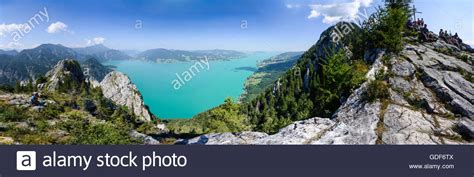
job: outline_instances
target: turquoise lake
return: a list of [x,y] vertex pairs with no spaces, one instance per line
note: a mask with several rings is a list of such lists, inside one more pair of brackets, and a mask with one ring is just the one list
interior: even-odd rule
[[248,68],[255,68],[257,62],[269,58],[278,53],[257,53],[238,59],[234,59],[227,61],[222,60],[216,61],[209,61],[209,71],[206,64],[201,63],[205,69],[198,67],[200,71],[196,73],[189,81],[184,83],[179,89],[175,89],[172,84],[173,80],[178,79],[177,74],[181,76],[183,72],[187,71],[197,62],[158,63],[134,60],[118,61],[112,61],[103,64],[115,66],[117,70],[126,74],[136,85],[140,92],[143,96],[145,104],[149,106],[153,114],[160,118],[190,118],[199,113],[219,105],[223,102],[226,97],[232,97],[235,102],[243,91],[243,85],[247,77],[251,75],[254,71]]

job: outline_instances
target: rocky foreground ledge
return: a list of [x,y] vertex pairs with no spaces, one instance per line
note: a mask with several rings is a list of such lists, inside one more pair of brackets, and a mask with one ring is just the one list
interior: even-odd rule
[[[432,43],[413,45],[407,45],[400,56],[386,56],[382,50],[375,50],[366,56],[366,61],[375,61],[367,76],[368,80],[374,79],[376,73],[383,71],[387,73],[389,98],[385,100],[372,102],[364,101],[363,97],[367,89],[368,81],[360,86],[338,110],[332,118],[313,118],[292,123],[273,135],[259,132],[222,133],[202,135],[191,139],[180,139],[175,144],[215,144],[219,145],[226,144],[474,144],[474,84],[468,80],[474,73],[472,60],[474,54],[461,51],[455,47],[440,41]],[[466,60],[458,57],[440,52],[440,49],[448,49],[455,55],[465,55],[471,58]]]

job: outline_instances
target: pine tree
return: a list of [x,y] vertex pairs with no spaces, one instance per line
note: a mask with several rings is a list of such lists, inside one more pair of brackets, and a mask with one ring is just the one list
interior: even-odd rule
[[386,7],[391,8],[408,8],[409,6],[413,1],[414,0],[384,0]]

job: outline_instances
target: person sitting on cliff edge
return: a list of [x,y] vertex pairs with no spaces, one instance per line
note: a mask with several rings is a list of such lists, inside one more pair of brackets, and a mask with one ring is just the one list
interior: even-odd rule
[[437,40],[437,38],[433,33],[432,35],[427,26],[427,24],[424,24],[422,28],[420,30],[420,37],[422,41],[433,42]]
[[30,98],[30,104],[34,106],[38,106],[40,104],[39,100],[39,96],[37,92],[34,92]]

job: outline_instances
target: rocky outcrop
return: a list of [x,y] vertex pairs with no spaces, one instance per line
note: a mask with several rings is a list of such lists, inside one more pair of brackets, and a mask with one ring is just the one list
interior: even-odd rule
[[[375,50],[365,56],[367,61],[374,61],[367,75],[368,81],[356,89],[353,93],[331,118],[313,118],[292,123],[273,135],[257,132],[227,133],[203,135],[189,140],[178,140],[179,144],[474,144],[474,135],[474,85],[469,78],[474,74],[472,62],[474,54],[457,49],[455,54],[451,55],[440,53],[438,48],[447,47],[454,47],[439,41],[438,42],[413,45],[407,45],[400,55],[387,55],[381,50]],[[367,91],[368,82],[377,78],[375,76],[382,71],[386,73],[384,81],[388,83],[389,97],[370,102],[365,100],[364,95]],[[467,55],[463,59],[458,56]]]
[[[86,68],[92,69],[93,73],[84,72],[92,75],[85,76],[80,64],[74,60],[62,60],[50,71],[46,75],[48,81],[44,87],[47,91],[52,92],[58,91],[72,93],[80,91],[80,87],[84,85],[86,82],[95,87],[101,87],[104,96],[110,99],[118,105],[125,106],[130,110],[142,121],[151,121],[152,116],[148,109],[144,104],[141,95],[136,87],[127,76],[119,72],[110,72],[106,76],[105,72],[111,71],[102,66],[96,59],[91,59],[85,63],[86,71],[91,71]],[[101,77],[105,75],[103,81],[99,83],[95,78],[97,77]]]
[[467,138],[474,139],[474,121],[472,120],[467,119],[463,119],[457,123],[457,128],[461,135],[465,136]]
[[132,130],[129,132],[129,136],[133,138],[132,139],[138,140],[139,141],[144,143],[142,144],[149,145],[156,145],[160,144],[160,142],[152,137],[138,132],[136,130]]
[[[402,56],[404,56],[416,66],[420,72],[421,76],[421,80],[425,86],[433,91],[438,99],[451,107],[454,114],[459,114],[474,119],[474,84],[464,78],[461,74],[472,76],[474,73],[472,65],[455,57],[436,52],[433,48],[440,44],[436,45],[430,45],[424,46],[420,45],[416,46],[410,45],[403,51]],[[464,55],[470,56],[472,61],[474,55],[468,53]]]
[[152,116],[150,112],[143,102],[142,97],[137,88],[130,80],[127,76],[119,72],[114,71],[108,74],[107,74],[100,84],[103,94],[105,97],[110,99],[117,104],[122,106],[126,106],[131,111],[142,121],[152,121]]
[[[46,77],[50,79],[49,80],[46,85],[46,90],[51,92],[58,91],[59,88],[72,89],[67,91],[73,91],[77,91],[81,85],[85,81],[85,77],[83,73],[79,63],[77,61],[68,59],[70,60],[62,60],[57,63],[54,68],[46,73]],[[61,90],[63,91],[67,90]]]
[[382,134],[382,141],[386,144],[441,144],[440,138],[435,136],[433,132],[435,126],[433,123],[435,118],[430,115],[426,115],[421,112],[409,109],[409,108],[393,104],[390,104],[385,111],[384,118],[383,122],[384,130]]
[[202,135],[198,137],[187,140],[182,139],[177,141],[177,144],[213,144],[217,145],[234,144],[315,144],[319,143],[318,141],[323,134],[330,129],[335,126],[335,122],[329,119],[325,118],[314,118],[302,121],[298,121],[291,124],[282,129],[276,134],[270,135],[260,132],[252,132],[230,133],[216,133],[212,134]]
[[265,133],[257,132],[248,132],[232,133],[228,132],[230,133],[217,133],[202,135],[198,137],[190,139],[181,139],[176,142],[176,144],[202,145],[203,144],[221,145],[232,144],[254,144],[255,141],[261,138],[263,138],[269,136]]
[[377,134],[376,130],[378,123],[380,120],[379,114],[381,110],[381,103],[377,101],[373,103],[366,103],[362,98],[363,95],[366,89],[366,85],[364,85],[354,92],[356,93],[350,97],[347,102],[340,107],[338,111],[335,115],[335,120],[339,123],[332,130],[327,133],[323,135],[319,141],[322,144],[375,144],[377,138]]

